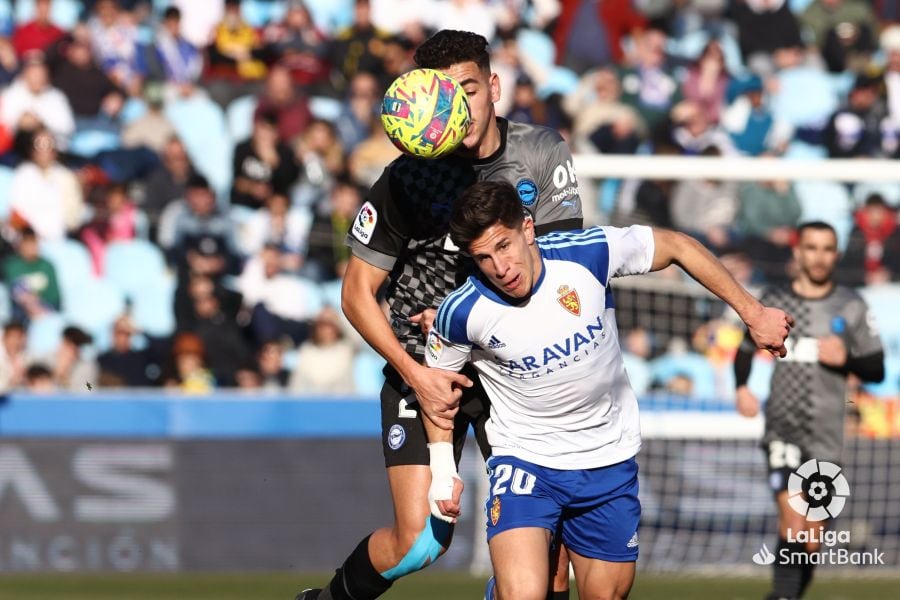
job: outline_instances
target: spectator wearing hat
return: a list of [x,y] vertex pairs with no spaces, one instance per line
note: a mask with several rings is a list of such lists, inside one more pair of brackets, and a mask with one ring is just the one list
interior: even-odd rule
[[273,112],[261,112],[255,116],[251,137],[237,145],[234,152],[233,165],[234,180],[231,192],[231,205],[244,206],[255,209],[262,207],[274,190],[287,190],[295,183],[300,173],[300,168],[290,147],[279,139],[277,115]]
[[353,380],[351,376],[355,351],[353,345],[344,338],[338,313],[331,306],[327,306],[318,313],[313,322],[311,337],[298,348],[297,364],[290,377],[289,388],[293,393],[351,394],[355,392]]
[[159,376],[159,367],[151,352],[147,349],[133,349],[133,338],[140,334],[127,316],[122,316],[115,321],[112,327],[112,348],[98,356],[99,382],[102,387],[106,383],[112,384],[116,387],[147,387],[155,384]]
[[0,122],[10,131],[33,130],[40,126],[46,127],[54,136],[61,147],[65,147],[68,137],[75,131],[75,123],[72,108],[67,98],[62,92],[51,85],[48,70],[42,53],[34,51],[26,55],[21,73],[12,84],[0,94]]
[[848,239],[848,244],[837,270],[838,277],[847,285],[860,286],[891,282],[900,280],[900,230],[898,226],[896,210],[887,204],[880,194],[872,194],[866,200],[864,205],[854,213],[854,226]]
[[830,117],[823,133],[824,141],[831,158],[873,157],[881,153],[881,136],[882,122],[886,115],[886,109],[880,98],[881,78],[860,74],[856,78],[845,104]]
[[216,382],[212,374],[206,366],[205,354],[206,350],[204,343],[195,333],[183,332],[176,335],[172,348],[172,371],[166,379],[166,386],[180,389],[183,393],[193,395],[209,395],[216,386]]
[[6,258],[3,264],[4,281],[10,293],[12,302],[12,315],[14,320],[26,323],[44,313],[58,311],[61,305],[61,297],[55,269],[52,263],[40,256],[37,236],[32,229],[26,228],[20,232],[14,254]]
[[35,14],[33,19],[16,27],[12,40],[12,44],[18,57],[23,57],[27,52],[35,50],[45,51],[55,42],[63,38],[65,34],[63,30],[54,25],[50,19],[51,11],[51,0],[36,0],[34,4]]

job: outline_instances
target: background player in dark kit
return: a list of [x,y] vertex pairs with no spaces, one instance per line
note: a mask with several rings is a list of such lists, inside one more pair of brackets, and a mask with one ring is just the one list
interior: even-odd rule
[[[810,222],[800,226],[794,253],[799,275],[787,287],[767,289],[760,302],[780,307],[795,317],[795,325],[786,343],[788,356],[776,364],[765,409],[765,432],[762,444],[767,460],[770,481],[778,507],[779,533],[778,557],[782,549],[797,553],[818,551],[819,543],[787,542],[787,530],[797,531],[816,528],[788,504],[787,480],[791,472],[808,460],[815,459],[840,464],[845,415],[847,376],[852,373],[865,382],[879,382],[884,376],[884,357],[881,342],[865,303],[856,291],[833,283],[832,275],[838,258],[837,237],[833,228],[825,222]],[[781,564],[777,559],[773,566],[774,587],[769,599],[794,599],[802,596],[812,578],[814,564]],[[735,361],[738,411],[745,416],[756,416],[760,403],[747,386],[754,348],[745,338]]]
[[[382,391],[382,439],[395,512],[395,525],[377,530],[359,544],[324,590],[311,590],[300,594],[302,600],[364,600],[379,597],[400,577],[431,564],[449,545],[452,533],[450,524],[431,517],[427,497],[430,480],[428,444],[419,413],[422,409],[456,435],[455,448],[458,461],[469,425],[473,424],[483,453],[489,451],[482,431],[487,415],[486,400],[471,370],[460,374],[431,370],[423,365],[425,335],[435,307],[473,271],[472,263],[463,257],[449,239],[449,213],[456,198],[476,180],[506,181],[515,187],[523,206],[532,216],[539,232],[581,228],[582,214],[571,154],[557,131],[511,122],[495,116],[493,104],[500,98],[500,80],[490,69],[487,40],[474,33],[443,30],[422,44],[414,56],[418,66],[439,69],[459,82],[467,95],[473,119],[461,150],[443,159],[428,161],[403,155],[393,162],[374,185],[347,236],[353,253],[344,278],[342,301],[345,314],[366,341],[388,361],[385,386]],[[384,320],[376,296],[386,280],[390,318]],[[462,395],[458,413],[454,407]]]

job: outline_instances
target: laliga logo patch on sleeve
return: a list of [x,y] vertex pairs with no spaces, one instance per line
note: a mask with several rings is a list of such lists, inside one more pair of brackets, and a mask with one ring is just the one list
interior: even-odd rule
[[363,244],[368,245],[370,241],[377,222],[377,212],[372,204],[367,201],[361,208],[355,219],[351,228],[352,235]]
[[439,361],[443,349],[443,345],[440,339],[434,331],[433,329],[428,335],[427,348],[429,355],[434,361]]

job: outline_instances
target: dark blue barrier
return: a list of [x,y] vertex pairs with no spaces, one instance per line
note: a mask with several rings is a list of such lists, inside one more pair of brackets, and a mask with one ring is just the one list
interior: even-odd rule
[[0,408],[0,436],[35,437],[218,438],[259,438],[372,437],[380,435],[380,415],[378,402],[356,398],[329,398],[302,396],[256,396],[238,393],[220,393],[210,396],[188,396],[148,391],[116,391],[81,395],[67,394],[37,396],[22,394],[10,394]]

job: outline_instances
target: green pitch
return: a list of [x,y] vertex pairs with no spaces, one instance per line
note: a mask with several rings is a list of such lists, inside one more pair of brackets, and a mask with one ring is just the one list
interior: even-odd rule
[[[311,576],[278,573],[274,574],[106,575],[0,575],[0,600],[293,600],[295,593],[304,587],[322,583],[328,575]],[[631,596],[632,600],[761,600],[769,583],[761,579],[678,577],[640,574]],[[393,587],[385,600],[481,600],[485,581],[462,574],[418,574],[401,581]],[[821,577],[814,582],[807,600],[881,600],[897,597],[900,579],[840,579]]]

